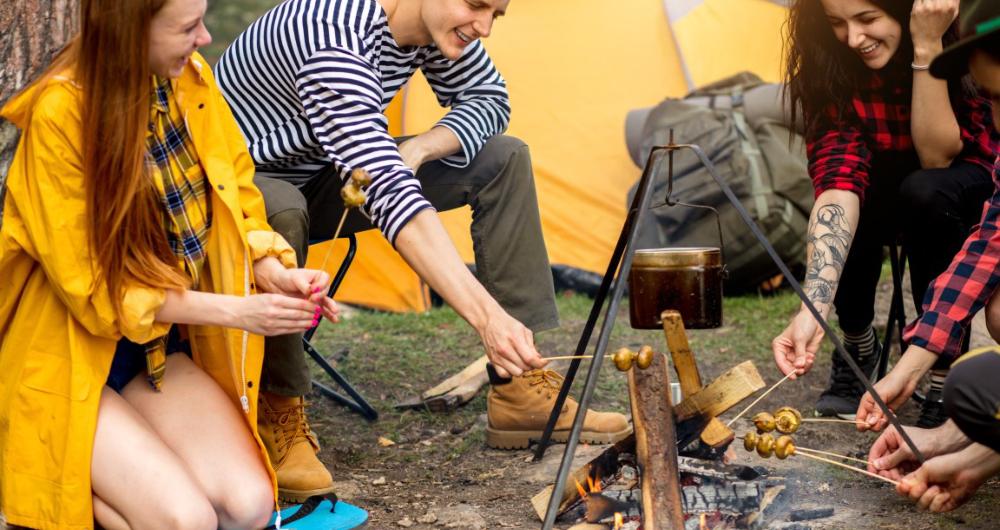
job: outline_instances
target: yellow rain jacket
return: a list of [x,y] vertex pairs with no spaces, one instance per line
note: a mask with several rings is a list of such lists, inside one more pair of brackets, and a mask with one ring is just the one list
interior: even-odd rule
[[[118,340],[123,337],[142,344],[164,334],[170,326],[152,320],[165,298],[164,291],[134,284],[126,289],[122,321],[115,316],[105,284],[95,282],[95,262],[90,252],[81,151],[80,89],[72,78],[62,75],[11,100],[0,113],[23,131],[9,174],[0,238],[0,508],[8,523],[42,529],[93,529],[90,467],[99,401]],[[267,225],[263,198],[252,182],[254,167],[243,138],[203,58],[195,54],[174,87],[176,97],[212,189],[213,225],[208,238],[203,290],[243,296],[253,293],[252,262],[270,254],[289,267],[295,267],[294,250]],[[190,325],[189,330],[194,360],[218,382],[241,410],[267,461],[256,427],[258,381],[263,357],[263,338],[234,329]],[[163,384],[171,384],[168,370]],[[190,425],[192,436],[200,426]]]

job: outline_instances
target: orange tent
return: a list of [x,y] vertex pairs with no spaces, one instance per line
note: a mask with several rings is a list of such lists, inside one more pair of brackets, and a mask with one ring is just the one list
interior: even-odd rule
[[[781,2],[767,0],[630,0],[626,5],[599,0],[520,0],[511,4],[508,15],[498,21],[485,45],[508,83],[514,112],[508,133],[524,140],[531,148],[544,233],[551,262],[603,273],[624,219],[626,192],[639,175],[626,150],[623,131],[624,117],[629,110],[654,105],[664,98],[681,96],[692,88],[747,69],[772,82],[780,78],[782,28],[787,12]],[[427,289],[376,230],[359,235],[359,253],[337,297],[340,301],[394,311],[421,311],[428,308]],[[393,135],[416,134],[429,128],[443,113],[422,77],[416,76],[387,111]],[[467,207],[441,215],[464,260],[473,262]],[[326,253],[326,243],[311,249],[310,266],[319,266]],[[335,268],[347,244],[338,242],[328,268]]]

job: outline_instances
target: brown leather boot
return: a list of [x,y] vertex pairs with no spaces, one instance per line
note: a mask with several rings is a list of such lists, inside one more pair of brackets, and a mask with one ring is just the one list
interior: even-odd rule
[[[562,375],[550,370],[532,370],[519,377],[514,377],[510,383],[493,385],[489,391],[487,401],[487,446],[498,449],[528,449],[530,440],[539,440],[542,435],[563,380]],[[614,443],[631,433],[631,428],[626,417],[622,414],[587,410],[580,440],[584,443],[597,444]],[[568,439],[579,404],[569,397],[565,402],[551,438],[554,442],[564,442]]]
[[299,503],[305,501],[309,496],[326,494],[333,491],[332,477],[330,473],[317,457],[319,445],[315,435],[311,430],[305,414],[305,403],[303,397],[287,397],[261,392],[259,401],[258,420],[258,430],[276,474],[280,501]]

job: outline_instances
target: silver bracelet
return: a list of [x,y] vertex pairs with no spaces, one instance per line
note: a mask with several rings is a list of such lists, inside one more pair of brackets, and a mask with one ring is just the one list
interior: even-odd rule
[[930,66],[930,64],[923,65],[919,65],[914,62],[911,62],[911,66],[912,70],[919,71],[924,71],[929,70]]

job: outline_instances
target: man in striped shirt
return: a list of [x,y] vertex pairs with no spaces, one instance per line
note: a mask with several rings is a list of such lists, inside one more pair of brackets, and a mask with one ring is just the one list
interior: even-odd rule
[[[344,229],[349,233],[374,226],[380,229],[412,268],[478,331],[496,374],[515,377],[504,384],[493,384],[488,399],[487,443],[492,447],[521,448],[540,435],[562,379],[548,370],[534,346],[532,332],[558,326],[550,269],[541,230],[528,149],[521,141],[504,135],[511,109],[505,83],[478,39],[489,36],[495,18],[503,15],[510,0],[286,0],[255,22],[229,47],[216,67],[219,83],[245,135],[258,169],[258,185],[265,194],[270,224],[291,242],[303,260],[309,239],[330,238],[344,209],[338,192],[354,168],[365,168],[373,177],[362,212],[351,212]],[[305,421],[300,398],[309,390],[308,368],[297,336],[269,342],[264,369],[260,423],[284,411],[300,411],[290,450],[272,450],[281,492],[290,500],[322,491],[331,480],[314,456],[316,444]],[[419,67],[440,101],[450,111],[429,131],[405,140],[390,137],[383,110]],[[478,281],[463,264],[434,212],[465,205],[473,207],[472,233]],[[631,431],[623,415],[588,411],[582,439],[592,443],[614,441]],[[566,439],[576,410],[576,403],[568,404],[552,439]]]

